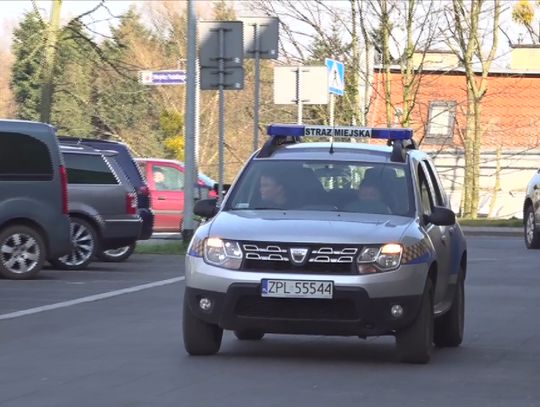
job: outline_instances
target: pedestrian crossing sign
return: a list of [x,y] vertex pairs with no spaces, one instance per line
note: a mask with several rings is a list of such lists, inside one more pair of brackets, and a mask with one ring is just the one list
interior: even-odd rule
[[331,93],[342,96],[344,94],[345,82],[345,72],[343,63],[332,59],[326,58],[325,60],[325,64],[327,68],[328,76],[328,92]]

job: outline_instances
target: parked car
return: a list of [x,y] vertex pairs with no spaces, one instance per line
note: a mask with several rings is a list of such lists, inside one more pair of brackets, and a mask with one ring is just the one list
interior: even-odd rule
[[[154,216],[153,212],[150,208],[150,198],[149,189],[127,145],[123,143],[108,140],[65,137],[60,137],[61,143],[69,143],[86,145],[101,150],[112,150],[118,153],[115,158],[133,186],[137,194],[137,201],[138,213],[142,220],[142,231],[139,240],[146,240],[151,237],[153,230]],[[102,261],[118,262],[127,259],[133,252],[135,248],[135,243],[117,249],[103,250],[95,254]]]
[[67,178],[63,160],[59,150],[54,128],[47,124],[23,121],[0,120],[0,276],[12,279],[28,279],[34,277],[41,269],[46,259],[62,256],[71,251],[70,226],[68,211]]
[[134,244],[140,236],[142,222],[137,210],[137,196],[131,184],[116,160],[117,152],[98,150],[88,146],[68,144],[62,144],[61,149],[66,164],[68,180],[68,189],[70,198],[69,209],[73,247],[72,251],[67,255],[51,260],[52,264],[58,267],[72,270],[85,268],[91,261],[95,254],[105,250],[116,249]]
[[[148,184],[150,190],[151,206],[155,216],[154,223],[154,232],[177,232],[182,230],[183,213],[184,203],[184,166],[182,162],[176,160],[172,160],[152,158],[137,158],[136,161]],[[196,199],[203,199],[217,196],[213,189],[215,181],[203,174],[199,174],[199,181],[196,190]]]
[[528,249],[540,249],[540,169],[529,182],[527,187],[525,200],[523,207],[524,233],[525,243]]

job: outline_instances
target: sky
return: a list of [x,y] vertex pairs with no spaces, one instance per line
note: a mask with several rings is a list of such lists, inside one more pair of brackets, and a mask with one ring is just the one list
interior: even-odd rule
[[[13,29],[23,17],[24,13],[33,10],[33,2],[30,0],[0,0],[0,48],[9,47],[11,34]],[[97,0],[64,0],[62,4],[62,20],[65,21],[92,9],[101,2]],[[133,4],[140,7],[144,1],[116,0],[108,0],[105,4],[113,15],[120,15],[128,9]],[[35,2],[43,17],[47,19],[50,11],[52,2],[49,0],[36,0]],[[98,21],[110,18],[110,13],[106,10],[102,8],[94,13],[93,12],[92,18]],[[100,32],[107,32],[109,23],[105,21],[93,23],[93,29]],[[92,21],[90,18],[87,23]]]
[[[26,12],[32,10],[34,1],[30,0],[0,0],[0,51],[9,48],[11,41],[11,33]],[[109,32],[111,14],[116,15],[122,15],[132,4],[139,8],[143,8],[145,0],[106,0],[105,3],[110,12],[103,8],[100,9],[84,20],[94,30],[105,34]],[[99,4],[100,0],[63,0],[62,7],[62,20],[65,22],[74,17],[92,9]],[[501,24],[505,30],[511,37],[516,43],[520,32],[526,31],[511,22],[511,6],[515,3],[511,0],[503,0],[503,6],[505,10],[501,19]],[[51,8],[52,0],[34,0],[44,18],[47,19]],[[505,36],[501,34],[499,53],[503,60],[508,59],[508,42]],[[212,0],[196,0],[196,4],[205,9],[211,5]],[[347,1],[339,0],[333,0],[327,2],[335,6],[347,4]],[[185,6],[185,0],[176,0],[180,7]],[[238,0],[239,5],[243,3]]]

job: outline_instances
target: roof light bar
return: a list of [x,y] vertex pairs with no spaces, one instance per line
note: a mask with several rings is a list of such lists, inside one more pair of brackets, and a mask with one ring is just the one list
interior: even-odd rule
[[270,124],[267,129],[267,135],[274,137],[339,137],[366,138],[396,140],[409,140],[413,138],[413,133],[412,129],[400,128],[369,128],[346,126],[331,126],[309,125],[277,124]]

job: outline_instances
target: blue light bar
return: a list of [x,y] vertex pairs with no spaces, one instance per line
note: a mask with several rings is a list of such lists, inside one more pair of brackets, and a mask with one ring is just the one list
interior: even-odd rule
[[283,124],[270,124],[267,129],[267,135],[275,137],[277,136],[282,137],[339,137],[366,138],[396,140],[407,140],[412,139],[413,135],[412,129],[400,128],[369,128],[346,126],[329,126],[305,125]]

